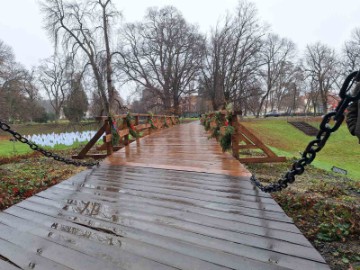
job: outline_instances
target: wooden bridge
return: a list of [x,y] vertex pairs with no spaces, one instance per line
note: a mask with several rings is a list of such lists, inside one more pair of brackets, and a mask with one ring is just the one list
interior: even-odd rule
[[253,269],[329,269],[324,260],[273,199],[268,194],[262,193],[252,186],[249,180],[250,172],[229,154],[223,153],[215,139],[208,140],[208,135],[197,121],[158,131],[131,144],[109,156],[99,167],[85,171],[0,213],[0,270],[33,269],[43,270],[58,269],[80,269],[88,270],[111,269]]

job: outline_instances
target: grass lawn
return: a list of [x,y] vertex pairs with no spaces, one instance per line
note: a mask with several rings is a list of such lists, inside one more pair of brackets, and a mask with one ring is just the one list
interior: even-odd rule
[[[299,158],[300,154],[314,137],[308,136],[303,133],[291,125],[287,123],[286,119],[261,119],[242,123],[247,127],[266,144],[270,146],[278,154],[290,158],[294,157]],[[360,171],[359,167],[360,155],[360,146],[356,137],[353,136],[349,133],[345,124],[343,124],[339,129],[339,130],[332,134],[324,148],[318,153],[314,162],[312,163],[315,167],[323,169],[327,171],[331,171],[332,166],[339,167],[348,171],[348,177],[354,180],[360,180]],[[320,123],[314,122],[310,123],[318,127]]]
[[[3,157],[10,157],[16,155],[21,155],[28,154],[34,152],[28,145],[18,142],[13,142],[6,140],[0,140],[0,158]],[[85,142],[77,142],[70,146],[62,145],[55,145],[54,148],[48,147],[42,147],[47,150],[56,152],[58,151],[71,149],[76,148],[80,148],[80,147],[85,145],[87,143]]]

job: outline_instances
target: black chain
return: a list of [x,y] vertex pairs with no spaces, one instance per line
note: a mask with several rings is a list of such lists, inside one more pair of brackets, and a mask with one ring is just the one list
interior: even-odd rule
[[[340,100],[338,105],[334,111],[325,115],[320,125],[320,129],[315,139],[310,142],[303,153],[302,158],[294,162],[291,169],[281,178],[277,182],[266,185],[261,184],[254,174],[250,178],[253,184],[262,191],[268,193],[276,192],[286,188],[287,186],[295,181],[295,175],[301,175],[305,170],[305,166],[311,164],[315,158],[317,153],[324,147],[331,134],[339,128],[345,118],[344,112],[351,102],[356,102],[360,100],[360,72],[356,71],[351,73],[345,80],[339,94]],[[356,84],[353,96],[348,93],[355,81]],[[332,126],[328,123],[332,120],[334,121],[334,125]]]
[[0,129],[11,134],[14,138],[22,143],[29,145],[29,146],[32,150],[40,152],[42,154],[47,157],[52,158],[57,161],[63,162],[70,165],[91,167],[100,165],[99,164],[99,162],[82,162],[62,157],[56,154],[46,150],[37,145],[37,144],[30,141],[26,138],[17,132],[12,130],[10,126],[0,120]]

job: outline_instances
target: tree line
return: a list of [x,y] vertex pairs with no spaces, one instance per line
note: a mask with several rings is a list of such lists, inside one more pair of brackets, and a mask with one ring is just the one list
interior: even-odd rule
[[[94,116],[116,114],[128,110],[128,106],[139,112],[153,111],[162,113],[181,114],[181,103],[184,98],[197,95],[200,112],[222,109],[231,104],[234,110],[241,110],[243,114],[259,116],[268,111],[327,113],[329,100],[334,97],[346,73],[357,69],[360,56],[360,28],[355,28],[340,52],[321,42],[307,45],[304,52],[298,51],[294,42],[275,33],[266,25],[261,22],[254,4],[246,1],[240,1],[235,9],[217,22],[208,34],[201,33],[197,26],[187,22],[179,10],[172,6],[149,8],[141,21],[126,23],[112,0],[42,0],[40,4],[45,28],[54,45],[54,55],[42,61],[38,66],[29,71],[16,62],[12,49],[1,40],[0,45],[0,117],[12,120],[33,121],[44,116],[44,110],[40,105],[40,92],[45,93],[57,119],[63,114],[72,121],[79,121],[87,110]],[[126,89],[134,89],[139,98],[130,104],[121,99],[119,94]]]

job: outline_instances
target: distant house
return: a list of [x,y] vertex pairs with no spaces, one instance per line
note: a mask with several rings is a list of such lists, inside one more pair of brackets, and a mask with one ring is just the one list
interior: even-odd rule
[[189,95],[191,96],[187,96],[181,97],[180,104],[180,114],[185,117],[197,117],[200,113],[200,99],[198,95]]
[[328,110],[329,111],[334,111],[338,105],[340,101],[340,97],[338,95],[330,94],[329,94],[327,98]]

